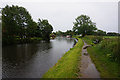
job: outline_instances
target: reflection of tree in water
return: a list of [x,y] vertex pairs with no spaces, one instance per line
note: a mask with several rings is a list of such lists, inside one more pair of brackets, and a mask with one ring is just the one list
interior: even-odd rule
[[2,76],[3,78],[11,75],[11,73],[14,73],[14,69],[21,66],[22,65],[27,62],[28,62],[29,59],[37,52],[38,48],[36,44],[19,44],[21,45],[17,45],[7,46],[2,48]]
[[5,78],[10,76],[14,77],[15,74],[17,74],[17,71],[16,73],[17,69],[19,73],[20,70],[24,70],[22,69],[24,65],[25,68],[25,66],[30,64],[31,62],[29,61],[33,61],[36,57],[39,53],[40,54],[41,51],[44,51],[49,49],[53,47],[52,46],[51,42],[41,42],[36,44],[35,43],[29,44],[22,44],[14,46],[9,46],[3,47],[3,56],[2,54],[3,58],[3,63],[2,68],[3,66],[2,73],[2,77]]
[[14,64],[13,65],[17,63],[17,64],[21,63],[25,63],[26,62],[33,57],[34,57],[33,54],[34,56],[37,52],[38,51],[42,51],[50,49],[52,46],[51,47],[51,42],[43,42],[39,43],[35,44],[36,43],[28,44],[22,44],[14,46],[8,46],[3,48],[2,50],[3,56],[2,54],[3,58],[3,65],[5,61],[6,62]]
[[52,44],[51,43],[53,42],[42,42],[36,45],[39,47],[39,51],[42,51],[47,50],[51,48],[52,48]]
[[64,37],[56,37],[57,40],[60,41],[64,39]]
[[66,43],[70,43],[73,42],[74,39],[72,38],[61,37],[57,37],[55,38],[59,41],[63,41],[63,40],[68,42]]
[[3,55],[3,65],[5,60],[6,63],[6,61],[12,63],[13,63],[13,65],[17,63],[17,64],[23,62],[24,62],[30,59],[34,53],[35,54],[37,52],[38,48],[36,44],[21,44],[23,45],[19,45],[13,46],[5,47],[2,49],[3,53],[2,57]]
[[67,42],[68,43],[72,43],[74,39],[72,38],[66,38]]
[[[3,55],[6,60],[6,63],[4,60],[4,65],[2,71],[3,69],[2,73],[2,77],[5,78],[26,78],[30,77],[30,78],[34,77],[38,78],[36,77],[42,76],[43,72],[44,73],[57,62],[62,55],[72,47],[72,44],[73,42],[69,44],[70,43],[67,43],[66,39],[64,39],[60,41],[56,39],[54,40],[50,40],[49,44],[48,42],[41,41],[40,43],[34,44],[25,44],[14,46],[9,46],[3,47],[3,54],[5,55]],[[19,64],[15,64],[15,62],[17,63]],[[22,60],[24,61],[19,61]],[[14,64],[13,62],[14,60]]]

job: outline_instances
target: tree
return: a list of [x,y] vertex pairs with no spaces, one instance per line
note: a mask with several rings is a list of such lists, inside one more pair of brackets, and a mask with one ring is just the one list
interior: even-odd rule
[[109,32],[108,31],[107,36],[119,36],[120,34],[115,32]]
[[101,36],[105,36],[106,34],[106,32],[101,30],[97,30],[97,35]]
[[53,29],[52,25],[48,23],[48,20],[40,20],[39,18],[38,22],[38,26],[41,33],[43,39],[47,41],[51,40],[50,39],[50,34],[52,33]]
[[74,32],[72,30],[68,30],[64,33],[67,35],[71,35],[70,36],[74,35]]
[[56,35],[59,36],[65,36],[64,32],[63,32],[59,30],[57,32],[56,30]]
[[85,15],[80,15],[82,16],[78,16],[75,20],[77,21],[72,23],[74,24],[73,28],[73,31],[78,34],[82,34],[82,36],[85,36],[87,33],[89,35],[94,33],[95,30],[97,30],[95,23],[93,23],[90,19],[90,17]]
[[[13,43],[15,40],[16,36],[22,37],[21,38],[21,39],[25,37],[23,36],[32,36],[33,34],[33,29],[34,31],[36,26],[37,26],[33,20],[32,20],[31,16],[27,10],[23,7],[13,6],[15,5],[9,6],[7,5],[6,7],[2,9],[2,25],[3,37],[3,41],[8,42],[9,42]],[[32,30],[32,32],[28,32],[31,30]],[[32,35],[28,34],[31,33],[32,33]]]
[[36,34],[37,28],[37,23],[35,22],[31,22],[33,23],[30,23],[29,27],[25,30],[28,30],[26,32],[26,36],[29,37],[37,37],[39,36],[35,36],[39,34]]

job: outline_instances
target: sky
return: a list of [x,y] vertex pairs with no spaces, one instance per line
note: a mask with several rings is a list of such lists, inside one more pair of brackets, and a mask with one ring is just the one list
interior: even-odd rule
[[118,32],[118,0],[1,0],[0,3],[0,7],[5,7],[5,5],[16,5],[21,6],[27,9],[31,15],[34,21],[38,22],[38,18],[43,19],[47,19],[52,26],[53,26],[53,30],[54,32],[59,30],[63,31],[70,30],[73,28],[73,22],[75,22],[75,18],[83,14],[88,16],[90,17],[92,21],[96,23],[96,27],[99,29],[103,30],[107,32]]

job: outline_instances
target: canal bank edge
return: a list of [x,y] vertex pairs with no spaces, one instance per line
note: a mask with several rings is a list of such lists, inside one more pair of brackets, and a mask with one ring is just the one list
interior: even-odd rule
[[53,67],[48,70],[48,72],[46,72],[43,76],[43,78],[77,78],[79,70],[78,66],[79,64],[81,53],[83,44],[84,44],[82,40],[83,39],[78,38],[78,41],[76,45],[63,55],[63,57],[61,57],[58,61]]

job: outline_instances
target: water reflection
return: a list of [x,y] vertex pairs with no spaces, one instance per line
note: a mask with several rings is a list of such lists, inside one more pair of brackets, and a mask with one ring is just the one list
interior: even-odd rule
[[3,56],[2,54],[3,58],[3,62],[5,60],[6,61],[14,63],[13,64],[13,65],[17,63],[26,62],[29,58],[30,60],[31,56],[37,52],[38,48],[36,44],[24,44],[22,45],[18,45],[6,47],[3,48]]
[[60,37],[55,38],[59,41],[67,40],[67,43],[69,43],[73,42],[74,39],[72,38]]
[[11,46],[3,47],[3,73],[2,77],[5,78],[38,78],[42,77],[43,74],[51,67],[56,63],[59,58],[63,56],[63,54],[69,50],[72,46],[74,41],[72,40],[74,39],[60,38],[56,38],[55,40],[51,40],[49,43],[43,42],[42,42],[35,44],[23,44]]

